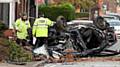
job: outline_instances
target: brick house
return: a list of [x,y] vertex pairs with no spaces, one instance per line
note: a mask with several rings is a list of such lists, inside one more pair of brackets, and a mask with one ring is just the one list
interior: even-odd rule
[[16,14],[15,12],[16,18],[19,18],[20,13],[27,12],[29,10],[27,9],[28,7],[27,3],[28,5],[27,1],[29,0],[19,0],[18,4],[17,2],[15,6],[15,10]]
[[0,21],[1,21],[6,24],[9,28],[12,28],[12,24],[14,23],[17,18],[19,18],[20,14],[20,13],[25,12],[29,15],[27,16],[31,16],[28,18],[33,17],[35,17],[35,11],[36,13],[35,9],[35,5],[34,0],[0,0]]
[[0,19],[4,24],[5,22],[6,26],[9,26],[7,27],[12,28],[12,25],[15,21],[17,17],[18,19],[19,14],[24,11],[26,10],[26,3],[27,5],[26,1],[28,0],[0,0]]
[[18,1],[16,0],[0,0],[0,20],[4,23],[11,28],[12,26],[13,21],[14,23],[15,17],[15,3]]
[[31,23],[31,25],[34,20],[36,15],[36,11],[35,0],[19,0],[20,3],[17,3],[16,6],[16,19],[19,18],[20,14],[20,13],[25,12],[27,13],[29,20],[30,18]]
[[117,12],[117,0],[103,0],[103,5],[106,5],[107,8],[106,11],[113,12]]

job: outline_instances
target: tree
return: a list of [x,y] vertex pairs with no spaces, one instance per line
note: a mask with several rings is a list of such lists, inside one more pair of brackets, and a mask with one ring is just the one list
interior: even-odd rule
[[73,4],[74,6],[78,6],[79,4],[80,8],[84,9],[88,9],[94,6],[97,2],[97,0],[54,0],[54,1],[62,3],[69,2]]
[[68,2],[74,5],[76,9],[76,13],[79,13],[81,9],[87,11],[85,12],[89,12],[89,20],[90,18],[90,13],[92,8],[95,7],[98,2],[98,0],[54,0],[55,2],[59,2],[57,4]]

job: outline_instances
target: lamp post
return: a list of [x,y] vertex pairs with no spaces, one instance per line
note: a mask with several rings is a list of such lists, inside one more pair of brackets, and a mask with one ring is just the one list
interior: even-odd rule
[[35,0],[36,8],[36,18],[38,18],[38,9],[39,5],[44,3],[44,0]]
[[27,9],[28,13],[28,18],[31,18],[29,17],[30,15],[29,16],[30,10],[30,0],[26,1],[28,2],[27,7],[28,5],[28,11]]
[[38,18],[38,0],[36,2],[36,18]]

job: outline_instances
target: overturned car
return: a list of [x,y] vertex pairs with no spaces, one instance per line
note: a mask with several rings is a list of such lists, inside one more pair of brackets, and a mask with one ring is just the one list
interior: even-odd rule
[[[58,26],[56,22],[56,25],[49,29],[49,35],[47,47],[48,54],[45,55],[49,55],[53,57],[57,57],[54,55],[60,56],[58,57],[63,56],[69,53],[82,57],[80,56],[89,56],[104,55],[104,56],[107,55],[112,55],[119,54],[119,52],[114,51],[106,49],[108,48],[115,44],[117,41],[116,35],[114,33],[114,28],[110,27],[108,23],[101,17],[98,17],[93,21],[94,22],[86,25],[79,25],[79,27],[77,26],[72,26],[71,24],[66,26],[60,26],[62,27],[61,29],[63,30],[57,30],[60,25],[60,23]],[[67,51],[65,50],[70,49],[74,51]],[[65,29],[62,29],[63,28]]]

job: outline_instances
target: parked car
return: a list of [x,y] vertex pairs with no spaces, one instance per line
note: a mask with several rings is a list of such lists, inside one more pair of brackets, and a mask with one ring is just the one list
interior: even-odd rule
[[106,21],[111,25],[109,26],[114,27],[115,31],[116,34],[119,39],[120,37],[120,21],[118,20],[108,20],[110,21]]
[[115,16],[105,15],[101,16],[107,21],[108,20],[118,20],[120,19]]
[[120,14],[116,13],[106,13],[106,15],[113,16],[117,17],[120,21]]

